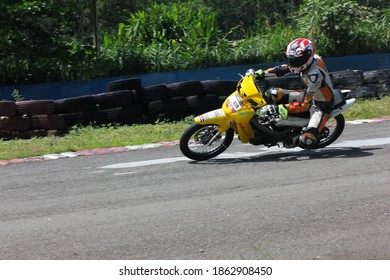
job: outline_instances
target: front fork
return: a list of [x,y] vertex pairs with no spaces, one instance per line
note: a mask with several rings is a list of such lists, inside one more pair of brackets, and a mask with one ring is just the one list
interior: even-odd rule
[[221,135],[222,133],[218,131],[208,142],[206,145],[207,146],[211,146],[216,140],[221,138]]

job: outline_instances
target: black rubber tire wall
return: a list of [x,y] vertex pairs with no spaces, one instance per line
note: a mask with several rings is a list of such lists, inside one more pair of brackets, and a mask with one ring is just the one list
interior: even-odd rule
[[343,70],[345,71],[341,71],[331,72],[330,75],[334,87],[343,87],[358,86],[363,85],[364,81],[363,72],[359,70]]
[[123,107],[134,104],[135,103],[135,99],[134,94],[132,90],[120,90],[118,91],[110,92],[98,94],[92,96],[95,100],[96,106],[99,110],[108,109],[112,108]]
[[129,79],[124,79],[113,81],[108,83],[108,91],[127,90],[133,90],[133,89],[137,90],[142,88],[142,83],[141,79],[135,78],[127,78]]
[[61,114],[56,114],[54,115],[36,115],[32,116],[32,127],[35,129],[58,130],[62,130],[66,128],[66,123],[65,116]]
[[95,97],[91,96],[81,96],[79,97],[69,98],[58,100],[55,101],[56,111],[57,113],[68,114],[68,113],[85,112],[90,111],[96,109]]
[[4,101],[0,101],[0,116],[15,116],[17,113],[16,105],[14,101],[2,100]]
[[15,103],[16,105],[17,111],[19,115],[26,115],[30,116],[35,115],[49,115],[54,113],[55,111],[55,104],[54,100],[31,100],[27,101],[19,101]]
[[195,115],[202,114],[209,111],[217,109],[221,107],[221,101],[219,100],[219,96],[214,94],[206,94],[208,95],[201,96],[199,97],[197,106],[192,108],[191,107],[190,113]]
[[177,120],[181,120],[185,118],[185,117],[189,115],[189,109],[188,111],[187,101],[185,97],[175,97],[168,99],[163,102],[165,117],[168,120],[173,120],[173,121]]
[[201,83],[204,94],[212,94],[220,96],[228,96],[233,93],[236,89],[236,88],[238,81],[222,80],[204,80],[206,81],[201,81]]
[[166,85],[165,84],[162,84],[158,85],[147,87],[141,90],[136,91],[137,96],[138,100],[140,100],[141,103],[146,105],[151,102],[159,100],[163,100],[167,98],[168,98],[168,90]]
[[390,79],[390,69],[382,69],[384,70],[379,70],[367,71],[363,72],[364,83],[369,84],[387,84]]
[[169,84],[167,86],[169,98],[191,96],[202,95],[203,93],[202,83],[199,81],[187,81],[183,82],[180,82]]
[[9,117],[0,117],[0,130],[13,131],[27,131],[32,129],[32,121],[30,117],[16,116],[11,116]]
[[142,124],[146,122],[145,118],[144,117],[145,110],[144,106],[138,105],[133,105],[121,108],[120,114],[118,117],[118,122],[122,124],[128,124],[126,125],[137,124]]
[[303,81],[301,77],[296,75],[291,76],[282,77],[274,78],[269,78],[265,79],[265,81],[261,86],[259,82],[260,89],[265,90],[271,87],[276,87],[280,88],[296,90],[303,89],[305,86]]
[[80,122],[83,125],[101,125],[114,123],[125,124],[144,123],[146,122],[143,115],[145,111],[144,106],[140,105],[129,105],[131,106],[113,108],[86,112],[82,114],[82,118]]

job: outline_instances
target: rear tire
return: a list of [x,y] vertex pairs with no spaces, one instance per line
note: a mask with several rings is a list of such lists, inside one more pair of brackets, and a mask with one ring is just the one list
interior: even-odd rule
[[222,153],[229,147],[233,140],[234,136],[234,132],[232,128],[221,134],[221,136],[209,144],[208,142],[217,134],[218,130],[218,125],[202,125],[197,123],[193,123],[185,130],[180,140],[180,149],[184,156],[197,161],[202,161],[207,160],[216,156]]
[[320,138],[318,146],[318,148],[323,148],[333,143],[342,133],[344,129],[345,125],[345,120],[344,116],[341,114],[334,117],[335,118],[330,118],[325,126],[322,130],[320,134]]

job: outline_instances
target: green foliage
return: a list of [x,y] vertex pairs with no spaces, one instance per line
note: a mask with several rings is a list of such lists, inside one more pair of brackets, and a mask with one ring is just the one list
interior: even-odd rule
[[[109,0],[101,1],[55,0],[42,1],[32,0],[1,0],[0,5],[0,85],[8,85],[95,78],[109,76],[190,69],[278,60],[282,60],[282,53],[289,41],[296,37],[308,37],[314,41],[320,54],[327,56],[380,52],[389,52],[390,40],[390,9],[386,0],[349,0],[342,2],[335,0],[193,0]],[[96,2],[97,6],[100,31],[100,50],[94,47],[92,19],[90,3]]]
[[97,76],[111,75],[109,76],[124,75],[130,73],[140,73],[146,71],[143,60],[143,55],[141,49],[134,46],[128,43],[128,38],[126,35],[125,26],[122,22],[118,26],[117,34],[113,35],[109,33],[104,34],[103,42],[101,48],[101,55],[99,61],[96,63],[99,64],[98,70],[99,69],[105,70],[100,73],[96,73]]
[[[201,5],[199,1],[183,3],[169,5],[161,4],[155,4],[143,10],[131,15],[127,22],[126,30],[130,43],[145,46],[155,43],[171,44],[173,48],[183,48],[190,51],[197,47],[207,47],[215,44],[218,40],[218,30],[215,12],[209,11],[207,7]],[[199,2],[199,6],[194,4]]]
[[[34,1],[22,0],[20,1],[0,1],[0,12],[0,46],[1,50],[0,59],[0,84],[16,84],[33,83],[45,81],[54,81],[78,78],[83,70],[78,68],[86,68],[90,69],[90,65],[86,65],[82,67],[84,63],[88,64],[90,57],[87,50],[85,53],[78,52],[77,55],[71,55],[74,47],[67,42],[71,34],[75,35],[75,42],[79,33],[73,33],[74,22],[78,20],[76,13],[78,1],[53,0],[49,1]],[[81,45],[81,40],[77,40],[77,45]],[[77,69],[75,73],[73,69]]]
[[252,63],[260,61],[284,61],[284,52],[287,45],[291,40],[293,38],[300,37],[300,34],[294,29],[287,28],[280,24],[273,25],[275,26],[265,28],[263,32],[253,35],[241,41],[239,46],[236,50],[236,55],[237,59],[244,59],[244,61],[248,63]]
[[305,0],[299,11],[297,19],[298,25],[302,33],[314,41],[323,55],[332,56],[377,52],[389,50],[390,37],[388,28],[390,24],[388,14],[382,14],[378,9],[365,7],[354,1],[322,0]]
[[24,97],[20,94],[19,90],[15,89],[14,89],[11,94],[15,101],[23,101],[24,99]]
[[193,1],[179,4],[175,3],[168,5],[155,3],[149,7],[130,16],[126,23],[127,37],[126,46],[136,48],[142,51],[144,60],[145,70],[152,72],[178,70],[211,66],[218,64],[216,57],[219,49],[226,38],[220,39],[220,33],[218,29],[216,13],[211,11],[208,7],[204,6],[200,1]]
[[269,26],[279,22],[287,23],[289,21],[288,17],[291,13],[302,1],[298,0],[294,1],[276,0],[242,0],[238,1],[234,0],[205,0],[203,2],[217,12],[219,23],[223,32],[228,32],[233,28],[239,26],[241,27],[240,31],[234,39],[242,39],[238,36],[244,35],[247,31],[257,27],[259,22],[263,25]]

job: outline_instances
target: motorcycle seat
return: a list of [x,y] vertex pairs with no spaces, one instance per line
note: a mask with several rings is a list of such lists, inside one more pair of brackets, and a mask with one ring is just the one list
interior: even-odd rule
[[345,99],[344,95],[340,89],[335,89],[334,91],[333,108],[337,108],[342,106],[346,103],[346,99]]

